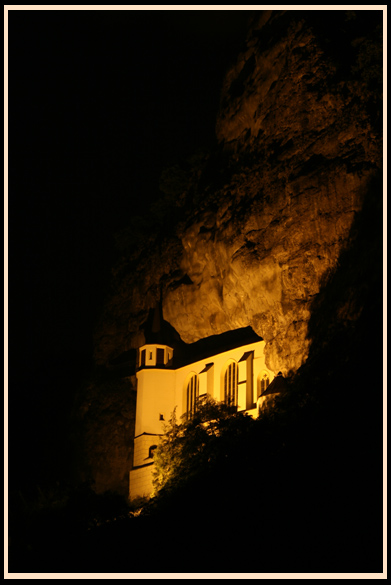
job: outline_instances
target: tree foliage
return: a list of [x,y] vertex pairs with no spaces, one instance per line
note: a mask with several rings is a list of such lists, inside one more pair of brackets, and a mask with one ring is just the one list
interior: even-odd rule
[[153,479],[154,489],[154,496],[182,488],[194,481],[223,470],[243,460],[240,447],[251,430],[254,420],[244,412],[236,412],[236,408],[216,401],[209,397],[199,404],[196,414],[189,418],[179,421],[174,410],[165,429],[165,434],[155,451],[154,458],[155,463]]

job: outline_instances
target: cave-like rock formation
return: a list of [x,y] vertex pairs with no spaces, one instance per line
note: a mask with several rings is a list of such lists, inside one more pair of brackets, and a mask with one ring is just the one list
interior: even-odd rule
[[[381,14],[369,13],[278,11],[262,13],[249,32],[244,50],[225,76],[216,128],[219,147],[216,152],[207,154],[195,166],[186,185],[176,203],[180,221],[170,223],[167,232],[150,233],[135,245],[129,244],[114,270],[113,293],[107,303],[95,335],[95,359],[97,364],[113,370],[116,364],[130,363],[135,350],[144,340],[143,326],[162,291],[163,316],[186,343],[230,330],[249,326],[266,341],[267,367],[276,372],[295,373],[305,361],[310,348],[308,325],[314,300],[337,268],[341,253],[350,246],[352,226],[369,194],[371,182],[381,171],[381,58]],[[348,315],[350,320],[357,318],[361,310],[357,308]],[[124,450],[110,440],[113,452]]]

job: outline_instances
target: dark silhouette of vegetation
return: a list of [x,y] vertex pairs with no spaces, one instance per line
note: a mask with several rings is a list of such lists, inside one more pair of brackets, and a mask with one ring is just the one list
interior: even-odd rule
[[204,401],[200,401],[197,410],[194,415],[178,424],[175,409],[165,429],[165,434],[154,453],[155,466],[154,471],[154,485],[156,497],[175,491],[191,483],[194,478],[198,479],[200,475],[206,476],[217,469],[222,470],[235,464],[240,465],[247,459],[247,454],[240,451],[244,443],[248,443],[248,437],[254,422],[251,416],[243,412],[237,412],[235,407],[219,403],[208,396]]
[[[73,486],[57,483],[53,485],[41,486],[37,485],[27,493],[20,491],[10,493],[9,508],[9,517],[8,552],[9,572],[77,572],[84,561],[91,562],[88,548],[92,536],[98,528],[129,518],[133,510],[124,498],[113,492],[99,494],[95,492],[91,483],[87,482],[77,486]],[[94,570],[91,563],[89,570]]]

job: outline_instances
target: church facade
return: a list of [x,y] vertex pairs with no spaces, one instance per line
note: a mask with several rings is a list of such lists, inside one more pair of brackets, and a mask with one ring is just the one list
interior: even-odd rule
[[164,432],[164,425],[169,419],[176,406],[176,416],[189,415],[195,410],[198,398],[208,395],[218,401],[223,401],[237,406],[238,411],[244,411],[256,418],[263,397],[275,375],[266,367],[264,351],[265,343],[262,339],[222,351],[182,365],[175,364],[174,349],[167,345],[155,343],[146,344],[139,349],[136,375],[137,379],[137,397],[133,465],[129,479],[129,498],[148,497],[152,491],[153,452]]

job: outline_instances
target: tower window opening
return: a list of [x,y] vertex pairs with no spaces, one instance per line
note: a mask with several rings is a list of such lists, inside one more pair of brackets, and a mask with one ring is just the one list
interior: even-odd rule
[[156,361],[157,365],[164,365],[164,348],[157,348],[157,350]]

